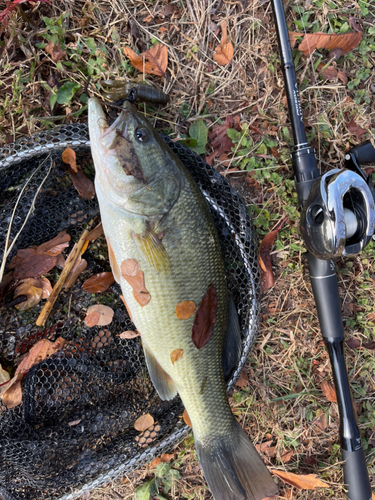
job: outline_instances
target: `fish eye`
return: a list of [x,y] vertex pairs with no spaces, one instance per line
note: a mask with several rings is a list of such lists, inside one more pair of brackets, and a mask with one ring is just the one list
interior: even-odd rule
[[144,128],[140,128],[136,130],[135,135],[136,138],[138,142],[145,142],[147,141],[149,136],[148,131]]

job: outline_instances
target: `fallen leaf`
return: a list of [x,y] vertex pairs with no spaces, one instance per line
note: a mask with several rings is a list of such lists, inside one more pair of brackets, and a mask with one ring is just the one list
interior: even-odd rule
[[345,342],[348,346],[349,347],[353,349],[357,348],[361,346],[361,342],[360,340],[353,337],[348,338]]
[[355,31],[362,32],[362,25],[363,21],[362,19],[358,19],[351,16],[349,18],[349,23]]
[[8,409],[12,408],[18,405],[22,402],[22,392],[20,382],[22,379],[32,367],[44,360],[63,348],[66,342],[61,336],[55,342],[51,342],[47,339],[43,339],[37,342],[24,357],[18,366],[12,379],[4,386],[0,388],[0,395],[4,403]]
[[337,75],[338,79],[342,81],[344,84],[346,86],[348,82],[348,78],[345,72],[343,71],[338,71]]
[[35,255],[38,247],[37,246],[33,246],[26,249],[22,249],[18,250],[18,251],[9,264],[8,268],[9,270],[13,269],[18,265],[26,258],[32,255]]
[[336,403],[337,399],[335,390],[334,386],[331,382],[325,381],[324,380],[321,384],[321,388],[324,395],[327,399],[328,401]]
[[137,331],[125,331],[119,334],[118,333],[118,337],[122,339],[132,339],[140,336],[140,333]]
[[[80,274],[85,270],[87,266],[87,262],[86,260],[81,258],[81,253],[77,258],[65,281],[65,282],[64,286],[66,290],[70,289],[73,286],[77,279]],[[74,245],[68,257],[74,252],[77,244],[74,244]]]
[[75,151],[68,146],[63,152],[62,155],[62,159],[64,163],[69,164],[72,169],[76,174],[78,171],[76,163],[76,155]]
[[8,383],[9,379],[10,381],[10,376],[8,372],[2,368],[1,363],[0,366],[0,390],[1,392],[1,387]]
[[189,318],[195,313],[196,307],[195,303],[192,301],[183,301],[178,304],[177,305],[175,309],[177,318],[180,319],[187,319]]
[[332,66],[330,66],[323,69],[320,74],[324,77],[323,78],[329,81],[336,79],[338,74],[338,70]]
[[278,232],[282,229],[283,225],[288,221],[289,217],[287,217],[281,221],[276,229],[267,234],[263,239],[260,245],[259,250],[259,259],[261,267],[261,274],[262,292],[264,292],[270,288],[274,285],[274,279],[271,260],[270,254],[271,248]]
[[139,417],[135,422],[134,424],[134,428],[138,431],[144,431],[151,427],[154,423],[154,419],[149,413]]
[[216,291],[212,284],[208,289],[203,298],[201,304],[197,310],[192,328],[192,340],[195,346],[200,350],[210,340],[213,330],[214,324],[216,320],[216,316],[218,303]]
[[38,279],[42,287],[42,299],[46,299],[49,298],[52,292],[52,287],[50,282],[47,278],[43,277]]
[[181,349],[177,349],[173,351],[172,352],[170,356],[172,364],[174,365],[176,361],[182,359],[183,355],[183,350]]
[[357,137],[358,141],[360,141],[362,136],[368,132],[366,129],[363,129],[356,124],[353,118],[349,121],[351,122],[347,122],[347,126],[350,133],[355,135]]
[[128,47],[124,47],[124,51],[126,56],[130,59],[131,64],[137,69],[143,73],[152,74],[163,77],[165,76],[165,72],[168,65],[168,51],[166,46],[159,43],[154,45],[151,49],[147,50],[139,55],[136,54],[133,50]]
[[19,310],[22,311],[29,309],[33,307],[39,303],[42,297],[43,292],[41,282],[40,287],[38,286],[39,282],[37,279],[28,278],[28,279],[21,281],[15,290],[14,295],[14,299],[24,294],[28,299],[14,306]]
[[302,51],[306,57],[317,49],[325,49],[330,50],[338,48],[342,49],[344,54],[355,48],[362,40],[362,32],[350,32],[342,34],[327,34],[319,32],[311,34],[302,35],[301,33],[289,32],[289,38],[294,42],[290,43],[293,47],[297,38],[304,37],[298,48],[301,52]]
[[87,313],[87,314],[84,321],[87,327],[91,328],[95,326],[99,323],[100,317],[100,313],[98,312],[90,312],[92,313]]
[[78,192],[80,196],[85,199],[93,199],[95,196],[95,188],[93,182],[86,176],[82,170],[78,170],[76,174],[73,169],[69,165],[68,169],[73,185]]
[[184,423],[190,427],[191,428],[192,428],[192,424],[190,418],[186,409],[185,408],[182,416]]
[[286,463],[290,461],[294,454],[293,450],[290,450],[285,452],[280,456],[280,460],[284,463]]
[[153,468],[162,463],[167,463],[173,459],[174,458],[174,454],[170,454],[162,453],[160,457],[156,457],[150,464],[150,467]]
[[103,230],[102,223],[101,221],[94,229],[89,232],[85,239],[88,241],[93,241],[99,237],[103,234]]
[[27,278],[36,278],[50,271],[55,265],[57,260],[57,256],[52,256],[45,254],[36,254],[28,256],[24,259],[15,267],[13,276],[14,280],[21,280]]
[[82,290],[87,293],[98,293],[103,292],[109,289],[109,287],[115,282],[112,272],[103,272],[95,275],[91,277],[82,284]]
[[93,313],[99,313],[100,317],[98,323],[95,323],[99,326],[105,326],[111,323],[113,318],[114,312],[112,308],[111,307],[100,304],[94,304],[96,305],[90,306],[87,310],[87,315],[91,315]]
[[79,424],[82,420],[83,419],[77,419],[79,420],[72,421],[67,424],[70,426],[74,426]]
[[235,146],[230,138],[227,133],[227,130],[232,128],[238,131],[242,130],[241,129],[240,124],[240,115],[230,115],[226,117],[224,124],[220,125],[214,125],[210,134],[209,137],[210,144],[213,150],[211,154],[205,158],[206,162],[211,165],[214,157],[220,156],[224,153],[231,152],[233,147]]
[[363,344],[363,347],[370,350],[374,350],[375,348],[375,341],[370,341],[370,342]]
[[274,458],[276,455],[276,446],[271,446],[271,445],[273,441],[271,440],[260,444],[257,444],[255,447],[259,454],[260,451],[270,458]]
[[53,61],[56,62],[62,59],[66,56],[66,52],[61,49],[59,42],[55,43],[52,39],[47,45],[44,50],[49,54],[50,54]]
[[214,60],[220,65],[223,66],[231,62],[234,54],[234,49],[232,43],[229,39],[227,35],[227,26],[226,21],[221,22],[222,36],[220,46],[216,47],[214,56]]
[[329,486],[328,484],[322,481],[314,474],[303,475],[299,475],[282,471],[276,470],[270,470],[270,472],[280,478],[285,482],[299,489],[309,490],[313,490],[316,488],[328,488]]
[[71,239],[70,235],[64,230],[58,234],[55,238],[42,244],[37,247],[36,252],[38,254],[46,254],[52,256],[56,256],[61,253],[64,249],[68,247]]
[[242,371],[239,376],[239,377],[236,382],[235,385],[241,388],[243,388],[247,387],[249,382],[247,374],[245,371]]

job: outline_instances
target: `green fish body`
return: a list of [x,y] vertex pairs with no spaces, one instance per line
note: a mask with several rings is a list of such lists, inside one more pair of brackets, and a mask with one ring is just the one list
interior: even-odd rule
[[[91,147],[96,173],[95,184],[104,232],[108,243],[111,266],[116,280],[120,284],[128,311],[140,334],[150,377],[160,397],[166,401],[179,393],[191,420],[198,457],[215,500],[262,499],[276,494],[277,488],[268,471],[244,432],[235,420],[229,407],[223,373],[222,356],[229,365],[239,344],[238,329],[228,295],[223,261],[217,235],[210,212],[199,189],[182,163],[145,119],[127,101],[118,119],[109,128],[102,108],[96,98],[89,100],[89,126]],[[228,325],[231,333],[226,341],[228,356],[222,354]]]

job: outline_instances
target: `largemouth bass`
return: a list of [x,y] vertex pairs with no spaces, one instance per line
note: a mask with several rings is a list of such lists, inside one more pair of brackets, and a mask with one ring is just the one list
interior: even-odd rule
[[111,267],[116,280],[120,284],[128,311],[140,334],[150,378],[162,400],[172,399],[178,392],[186,408],[192,424],[197,454],[207,482],[216,500],[259,500],[277,494],[277,488],[269,472],[246,435],[232,414],[227,397],[223,371],[229,372],[240,346],[239,325],[228,295],[225,272],[218,239],[210,212],[201,193],[186,168],[146,120],[127,102],[117,120],[109,127],[98,99],[89,100],[89,127],[91,148],[96,172],[95,184],[104,232],[107,240]]

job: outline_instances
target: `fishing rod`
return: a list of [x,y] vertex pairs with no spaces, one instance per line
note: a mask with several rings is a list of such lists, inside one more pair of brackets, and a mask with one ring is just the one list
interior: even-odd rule
[[274,16],[294,143],[291,153],[291,157],[298,200],[301,208],[301,233],[308,251],[305,255],[309,265],[310,277],[322,335],[330,358],[340,417],[339,431],[344,478],[348,500],[371,500],[371,488],[359,430],[355,419],[344,355],[344,332],[335,266],[333,259],[340,256],[357,254],[369,243],[374,232],[375,224],[375,214],[374,195],[370,175],[367,179],[360,167],[360,163],[369,163],[375,161],[375,149],[370,142],[353,148],[346,156],[346,169],[333,169],[322,176],[316,164],[315,150],[307,144],[295,71],[283,7],[282,0],[271,0]]

